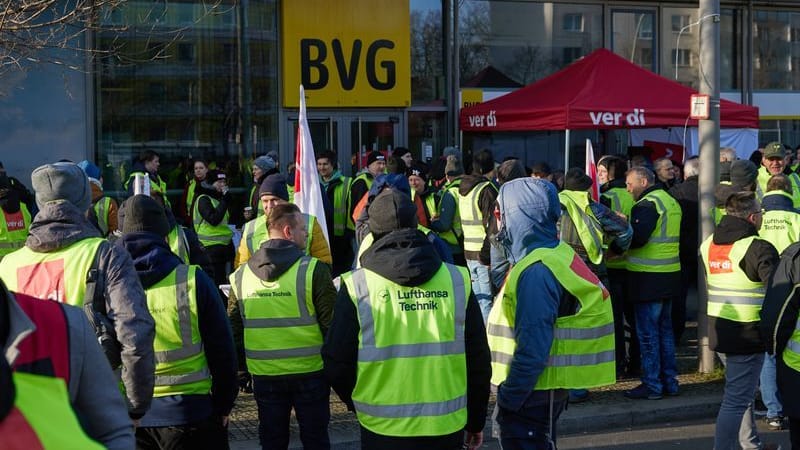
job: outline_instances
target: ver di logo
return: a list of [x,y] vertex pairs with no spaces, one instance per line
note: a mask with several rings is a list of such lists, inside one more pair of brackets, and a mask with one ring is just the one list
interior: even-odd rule
[[641,108],[634,108],[633,112],[626,114],[619,112],[589,112],[590,118],[593,125],[618,126],[624,123],[630,126],[646,126],[645,115],[645,109]]

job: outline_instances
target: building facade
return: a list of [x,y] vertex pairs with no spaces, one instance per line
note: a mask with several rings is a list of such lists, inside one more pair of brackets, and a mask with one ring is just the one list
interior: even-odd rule
[[[180,192],[190,160],[201,157],[229,170],[233,186],[247,186],[251,157],[275,150],[283,167],[294,158],[299,83],[304,83],[315,150],[336,149],[343,172],[359,170],[362,152],[407,146],[418,160],[438,157],[444,147],[461,143],[456,117],[461,104],[490,98],[542,78],[602,46],[648,69],[697,89],[700,77],[699,29],[715,18],[700,18],[697,2],[674,1],[372,0],[223,0],[212,4],[188,0],[154,3],[133,0],[101,19],[114,31],[93,34],[88,45],[113,57],[86,59],[86,70],[69,70],[57,65],[36,64],[4,77],[0,107],[3,131],[0,135],[0,159],[13,174],[24,180],[36,165],[61,158],[94,160],[103,168],[107,191],[120,191],[133,157],[144,149],[157,150],[162,156],[162,172],[175,196]],[[725,98],[761,107],[761,141],[779,140],[794,147],[800,140],[800,34],[800,4],[795,1],[721,1],[721,90]],[[622,139],[605,145],[608,151],[626,145]],[[464,141],[466,151],[473,141]]]

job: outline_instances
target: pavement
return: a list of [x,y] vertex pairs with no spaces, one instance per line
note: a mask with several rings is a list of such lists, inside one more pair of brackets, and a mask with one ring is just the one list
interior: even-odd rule
[[[619,380],[615,385],[590,391],[589,399],[584,402],[570,405],[558,421],[558,436],[577,435],[596,432],[621,431],[640,426],[715,418],[722,398],[723,384],[720,372],[710,375],[697,374],[696,324],[690,324],[685,345],[678,347],[677,352],[680,388],[680,395],[675,397],[665,397],[659,400],[631,400],[624,397],[623,392],[640,384],[638,379]],[[251,395],[241,394],[231,416],[230,441],[232,450],[244,450],[259,449],[257,430],[258,423],[256,407]],[[353,413],[348,411],[333,393],[331,399],[331,419],[329,430],[333,450],[360,449],[358,423]],[[494,407],[494,396],[490,402],[485,433],[485,449],[497,448],[496,440],[491,437],[491,412]],[[296,421],[292,417],[290,449],[301,449]]]

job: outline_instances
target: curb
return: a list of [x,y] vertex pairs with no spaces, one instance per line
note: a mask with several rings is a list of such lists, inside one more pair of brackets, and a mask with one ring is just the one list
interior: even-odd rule
[[623,430],[629,428],[642,425],[663,424],[668,422],[693,420],[716,417],[721,401],[721,392],[712,394],[687,394],[677,397],[666,397],[660,400],[631,400],[627,399],[613,404],[579,404],[570,406],[562,415],[558,423],[558,435],[565,435]]

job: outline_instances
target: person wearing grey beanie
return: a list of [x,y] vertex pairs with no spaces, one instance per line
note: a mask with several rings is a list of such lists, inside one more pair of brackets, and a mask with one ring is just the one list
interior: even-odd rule
[[262,155],[255,159],[252,166],[253,180],[254,184],[251,189],[248,198],[248,202],[244,210],[243,215],[246,222],[256,217],[263,215],[263,210],[260,206],[259,201],[259,189],[265,178],[273,174],[279,173],[279,168],[276,159],[268,155]]
[[125,250],[100,237],[100,233],[86,217],[86,211],[92,201],[88,177],[76,164],[65,162],[42,165],[34,170],[31,177],[37,203],[41,209],[32,221],[25,247],[7,255],[0,262],[0,277],[7,283],[10,290],[38,298],[47,298],[82,307],[87,304],[87,317],[102,340],[102,346],[111,368],[120,369],[130,418],[137,422],[149,410],[154,388],[155,358],[153,350],[155,324],[148,310],[145,294],[137,277],[131,257]]

